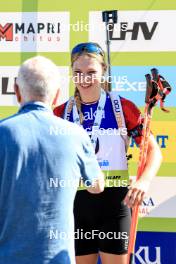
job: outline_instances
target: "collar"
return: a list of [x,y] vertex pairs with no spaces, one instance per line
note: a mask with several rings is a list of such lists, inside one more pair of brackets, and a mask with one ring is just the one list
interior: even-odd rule
[[31,110],[39,110],[48,111],[52,113],[52,110],[50,106],[45,103],[44,103],[40,101],[32,101],[22,104],[18,112],[21,113],[21,112],[25,112]]

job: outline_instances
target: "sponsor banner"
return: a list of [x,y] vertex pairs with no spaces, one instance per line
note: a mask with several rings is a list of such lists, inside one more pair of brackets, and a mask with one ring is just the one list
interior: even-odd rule
[[[165,162],[175,163],[176,165],[176,155],[171,155],[171,153],[175,153],[176,145],[176,141],[175,139],[176,135],[175,130],[176,132],[176,122],[172,121],[152,121],[151,128],[152,133],[153,133],[160,148],[161,149],[164,161]],[[139,157],[139,147],[137,148],[136,144],[133,139],[132,141],[129,149],[129,153],[132,154],[133,159],[132,160],[133,162],[137,162]],[[164,115],[166,114],[161,111],[163,116]],[[169,170],[166,175],[170,176],[169,175]],[[175,172],[175,177],[176,175],[176,170]]]
[[69,52],[69,42],[70,24],[69,20],[70,12],[8,12],[10,13],[5,12],[0,14],[0,44],[1,52],[39,52]]
[[176,200],[176,188],[175,190],[176,182],[176,177],[155,177],[152,181],[148,192],[142,204],[139,209],[139,216],[142,217],[148,217],[167,218],[176,218],[176,212],[175,208]]
[[[158,232],[137,232],[137,236],[135,250],[135,260],[132,264],[174,264],[176,261],[176,233]],[[101,264],[101,262],[100,257],[97,264]]]
[[172,264],[176,262],[176,233],[158,232],[139,232],[138,231],[137,236],[135,251],[135,260],[134,264]]
[[[118,22],[114,26],[113,31],[111,27],[110,29],[111,49],[114,52],[120,52],[133,51],[137,52],[148,51],[176,51],[176,36],[173,34],[172,29],[176,22],[176,10],[157,10],[127,11],[123,11],[119,10],[118,13]],[[90,11],[89,14],[89,40],[100,43],[100,44],[105,50],[105,23],[102,22],[102,11]]]
[[[18,105],[15,94],[14,93],[14,82],[18,72],[19,66],[0,66],[0,106],[18,106]],[[57,104],[60,104],[64,102],[68,99],[69,95],[69,77],[68,79],[69,73],[69,67],[63,66],[62,67],[58,67],[60,72],[61,77],[61,81],[60,88],[61,89]],[[59,85],[58,83],[58,87],[59,89]]]
[[166,106],[176,106],[176,89],[175,91],[176,82],[175,78],[176,66],[122,66],[113,66],[111,72],[112,70],[112,89],[118,91],[121,96],[131,100],[138,106],[143,106],[145,105],[145,101],[146,83],[145,74],[150,73],[151,75],[151,69],[155,67],[159,70],[159,74],[165,78],[169,83],[172,88],[173,88],[171,92],[167,97],[167,99],[165,103]]

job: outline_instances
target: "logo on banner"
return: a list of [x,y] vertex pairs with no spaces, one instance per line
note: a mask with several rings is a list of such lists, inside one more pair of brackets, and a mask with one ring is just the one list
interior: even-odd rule
[[176,256],[175,252],[176,244],[176,234],[173,230],[173,232],[153,232],[143,231],[145,232],[138,231],[137,234],[137,238],[135,248],[135,259],[134,264],[171,264],[176,263]]
[[[22,13],[0,13],[0,31],[0,36],[1,50],[4,51],[14,52],[19,51],[31,52],[36,50],[45,52],[50,51],[64,51],[64,52],[69,50],[69,12],[55,12],[51,13],[39,12],[24,12]],[[11,19],[8,18],[11,17]]]
[[156,28],[158,24],[158,22],[154,22],[150,30],[150,27],[147,22],[134,22],[131,28],[129,27],[129,23],[127,22],[121,22],[120,25],[120,36],[114,36],[114,24],[109,24],[109,30],[110,40],[125,40],[127,36],[127,35],[131,34],[131,40],[137,40],[139,35],[140,30],[141,31],[145,40],[151,40],[156,30]]
[[154,199],[153,201],[152,197],[148,197],[150,198],[145,198],[142,203],[142,204],[139,208],[139,213],[140,217],[145,217],[143,216],[149,215],[150,211],[155,207]]
[[[159,247],[155,247],[155,248],[151,250],[151,246],[150,248],[148,246],[144,247],[145,246],[140,246],[138,250],[135,253],[135,259],[139,261],[140,264],[161,264],[161,248]],[[154,257],[155,256],[153,260],[153,254],[152,257],[152,261],[150,258],[151,251],[155,251]],[[148,250],[150,249],[150,251]]]
[[[114,24],[110,23],[107,26],[107,30],[109,30],[109,34],[111,42],[111,52],[137,52],[154,51],[158,52],[163,51],[176,51],[176,35],[172,34],[170,30],[168,30],[171,26],[175,24],[176,20],[176,10],[147,10],[123,11],[119,10],[118,13],[118,22]],[[102,12],[98,11],[90,11],[89,14],[89,41],[96,42],[100,44],[105,51],[106,48],[106,26],[102,19]]]
[[0,105],[3,106],[18,106],[14,91],[14,85],[17,75],[19,67],[17,66],[0,66]]
[[7,41],[13,41],[13,25],[12,23],[8,23],[3,26],[0,24],[0,40],[3,39],[5,39]]
[[14,77],[2,77],[1,80],[1,87],[2,95],[13,95],[16,93],[12,91],[11,90],[15,82],[16,78]]
[[[150,72],[151,67],[155,68],[155,65],[151,66],[113,66],[111,71],[112,79],[112,90],[120,92],[121,96],[132,101],[138,106],[145,106],[144,97],[145,99],[146,83],[145,75],[149,70]],[[176,66],[158,66],[159,72],[160,72],[165,75],[167,80],[168,79],[172,87],[175,87],[175,78],[174,78],[176,70]],[[173,89],[172,93],[167,96],[166,105],[170,107],[172,107],[176,106],[176,102],[175,98],[176,94],[175,90]],[[163,140],[159,138],[160,142]]]
[[113,80],[115,84],[113,90],[115,90],[119,92],[142,92],[146,91],[146,82],[144,81],[135,80],[135,81],[130,80],[129,76],[126,75],[122,76],[114,76],[113,74]]
[[[25,41],[29,41],[29,39],[27,36],[30,34],[44,34],[42,33],[49,34],[59,34],[60,32],[60,23],[55,24],[49,23],[43,24],[45,23],[36,23],[38,24],[30,23],[20,23],[22,24],[17,23],[11,24],[13,23],[8,23],[3,26],[0,23],[0,40],[4,39],[7,41],[13,41],[14,39],[14,35],[16,35],[15,37],[15,41],[19,41],[18,34],[22,33],[21,34],[25,35],[24,38]],[[60,40],[59,35],[57,38],[58,42]],[[34,36],[33,39],[34,41]]]

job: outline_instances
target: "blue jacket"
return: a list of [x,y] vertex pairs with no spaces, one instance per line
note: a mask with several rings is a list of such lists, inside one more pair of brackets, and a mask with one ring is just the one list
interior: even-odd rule
[[0,122],[0,264],[74,264],[74,239],[73,203],[79,180],[81,176],[89,185],[100,172],[96,158],[87,133],[82,129],[76,125],[61,119],[53,115],[52,111],[47,106],[40,102],[31,102],[22,106],[17,114],[10,117]]

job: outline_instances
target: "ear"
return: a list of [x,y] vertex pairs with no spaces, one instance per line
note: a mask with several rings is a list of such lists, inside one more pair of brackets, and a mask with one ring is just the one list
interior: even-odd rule
[[19,87],[15,82],[14,86],[14,90],[17,98],[18,103],[21,103],[22,101],[22,100],[20,92]]
[[54,108],[57,104],[58,98],[60,93],[60,89],[58,89],[52,103],[52,105]]

